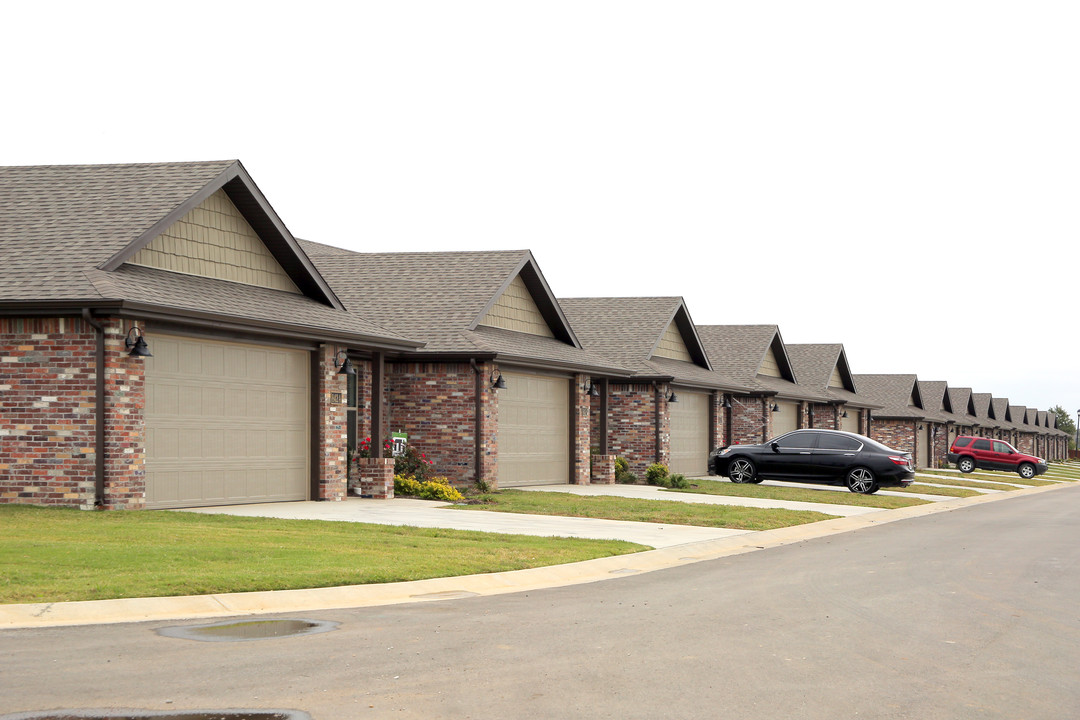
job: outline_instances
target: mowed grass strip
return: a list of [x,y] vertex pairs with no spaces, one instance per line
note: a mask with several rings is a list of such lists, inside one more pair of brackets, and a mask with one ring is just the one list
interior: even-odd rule
[[580,496],[558,492],[506,490],[479,496],[480,504],[447,506],[452,509],[576,517],[761,531],[815,522],[836,517],[822,513],[781,509],[767,509],[661,500],[645,500],[608,496]]
[[906,488],[894,487],[887,488],[891,492],[897,492],[927,495],[963,498],[976,496],[985,494],[977,491],[978,490],[956,487],[949,487],[927,483],[925,484],[914,484]]
[[669,492],[694,493],[738,497],[746,497],[794,501],[889,509],[925,504],[931,501],[921,499],[857,494],[846,491],[817,490],[809,488],[793,486],[778,486],[747,484],[738,484],[727,481],[696,478],[690,481],[693,487],[685,489],[670,489]]
[[0,603],[27,603],[295,589],[379,583],[496,572],[574,562],[652,549],[628,542],[539,537],[373,525],[357,523],[250,518],[161,511],[88,512],[79,510],[0,505]]
[[952,477],[940,476],[928,477],[921,472],[914,482],[918,483],[927,483],[931,484],[983,489],[1007,491],[1021,489],[1005,482],[975,481]]
[[1015,472],[980,470],[960,475],[953,473],[944,473],[932,470],[920,470],[920,473],[926,473],[948,478],[959,477],[992,482],[1002,482],[1030,486],[1044,486],[1058,483],[1054,481],[1043,480],[1038,477],[1026,480],[1022,478]]

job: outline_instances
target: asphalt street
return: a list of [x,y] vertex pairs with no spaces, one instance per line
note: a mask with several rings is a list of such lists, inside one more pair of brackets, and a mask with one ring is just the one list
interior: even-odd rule
[[314,613],[307,619],[338,622],[338,628],[321,634],[239,642],[203,642],[159,635],[157,629],[186,623],[162,622],[0,631],[0,712],[116,707],[164,710],[243,708],[286,708],[306,711],[317,720],[356,718],[663,718],[1059,718],[1080,716],[1080,487],[1071,486],[703,562],[586,584],[503,595]]

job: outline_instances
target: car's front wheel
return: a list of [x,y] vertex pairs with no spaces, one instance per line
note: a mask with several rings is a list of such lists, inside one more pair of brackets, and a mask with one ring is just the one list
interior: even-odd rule
[[1032,479],[1036,473],[1036,469],[1031,463],[1022,463],[1018,469],[1018,473],[1022,479]]
[[975,467],[975,463],[973,459],[969,457],[964,457],[959,460],[957,464],[958,469],[963,473],[970,473],[974,471]]
[[755,482],[756,476],[756,469],[753,462],[745,458],[735,458],[730,464],[728,471],[728,475],[732,482],[737,483],[751,483]]
[[879,488],[873,472],[866,468],[859,467],[849,470],[846,476],[846,484],[849,490],[854,493],[865,494],[874,494]]

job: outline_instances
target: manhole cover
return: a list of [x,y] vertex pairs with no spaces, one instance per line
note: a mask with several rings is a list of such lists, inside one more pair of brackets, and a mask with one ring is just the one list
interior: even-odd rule
[[331,631],[339,627],[337,622],[290,619],[234,621],[198,626],[177,626],[158,629],[158,633],[164,636],[184,639],[215,642],[234,642],[314,634]]
[[289,710],[233,710],[211,711],[204,710],[188,711],[153,711],[108,709],[109,710],[73,710],[21,713],[0,716],[0,720],[311,720],[311,716],[305,712]]

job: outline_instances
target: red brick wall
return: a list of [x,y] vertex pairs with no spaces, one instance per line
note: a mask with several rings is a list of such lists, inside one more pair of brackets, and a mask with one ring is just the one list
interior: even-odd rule
[[[0,501],[91,508],[95,507],[96,337],[94,329],[80,318],[0,318]],[[124,340],[132,321],[102,318],[98,321],[105,327],[105,465],[106,475],[104,508],[142,508],[145,502],[145,437],[143,360],[129,356]]]
[[93,508],[95,496],[95,332],[80,319],[63,318],[29,319],[0,318],[0,499],[4,502],[65,505]]
[[590,440],[591,436],[590,419],[591,399],[587,392],[590,380],[588,375],[578,374],[573,377],[574,388],[571,396],[573,405],[571,409],[571,429],[573,440],[573,446],[571,450],[573,457],[573,467],[570,479],[571,484],[589,484],[591,480],[590,453]]
[[812,423],[805,426],[822,429],[830,429],[837,430],[841,429],[840,420],[841,409],[837,406],[833,405],[817,403],[812,403],[808,405],[812,410]]
[[339,369],[335,364],[336,346],[319,345],[316,355],[319,370],[316,374],[317,407],[319,436],[318,441],[319,453],[312,461],[318,463],[318,500],[340,501],[345,498],[347,491],[347,469],[346,452],[347,448],[346,411],[347,380],[345,375],[338,374]]
[[[387,363],[386,368],[386,385],[388,432],[406,432],[409,436],[409,442],[434,462],[430,472],[448,477],[455,485],[475,483],[475,374],[469,363]],[[481,372],[483,477],[492,488],[497,486],[498,454],[496,429],[498,420],[497,391],[491,389],[488,380],[494,367],[490,362],[479,366]]]
[[931,467],[939,468],[947,465],[946,455],[948,451],[949,442],[948,425],[936,423],[930,426],[936,429],[936,436],[931,434],[932,442],[930,448],[932,459]]
[[[651,384],[621,384],[609,383],[608,416],[608,448],[611,455],[622,457],[628,461],[630,471],[642,477],[648,465],[656,462],[657,453],[656,438],[656,406],[658,394]],[[599,448],[599,420],[600,398],[591,398],[591,428],[590,439],[597,438],[591,442],[593,447]],[[662,414],[666,415],[666,400],[662,406]]]
[[735,395],[731,399],[731,444],[760,444],[771,435],[771,413],[766,412],[765,398]]
[[881,420],[874,418],[871,425],[871,438],[893,449],[910,453],[914,459],[916,451],[916,422],[909,420]]

